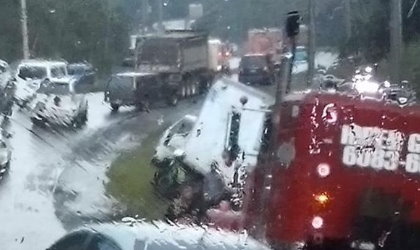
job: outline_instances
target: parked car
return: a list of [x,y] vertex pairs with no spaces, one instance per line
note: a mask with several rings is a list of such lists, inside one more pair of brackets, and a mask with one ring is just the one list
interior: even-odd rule
[[[128,106],[133,105],[141,107],[147,106],[151,103],[164,100],[171,105],[177,105],[178,99],[177,86],[174,86],[162,80],[160,74],[156,73],[134,72],[127,72],[125,73],[119,73],[112,76],[106,88],[105,95],[105,101],[108,102],[113,110],[118,110],[120,106]],[[198,88],[194,90],[198,92]]]
[[95,84],[96,74],[96,70],[90,63],[84,62],[82,63],[75,63],[69,64],[67,68],[68,70],[68,74],[72,77],[75,82],[76,83],[74,83],[76,87],[83,85],[93,85]]
[[264,54],[247,54],[241,58],[241,61],[239,67],[239,73],[238,77],[240,82],[248,84],[259,84],[270,85],[274,83],[274,65],[271,60],[269,55]]
[[15,86],[15,82],[11,76],[11,72],[8,63],[2,60],[0,60],[0,114],[5,115],[3,116],[7,117],[11,116],[12,112],[12,108],[14,103],[15,91],[16,90]]
[[308,57],[307,48],[304,46],[297,46],[296,48],[295,55],[292,72],[294,74],[302,73],[307,71],[308,69]]
[[161,222],[146,223],[142,222],[134,222],[136,219],[124,218],[128,224],[120,223],[99,224],[77,230],[70,233],[59,240],[46,250],[49,250],[137,250],[182,250],[193,250],[197,249],[218,250],[232,250],[236,249],[249,250],[253,249],[266,250],[271,249],[250,237],[236,233],[212,229],[208,229],[198,226],[176,225],[171,225]]
[[67,71],[67,63],[64,61],[56,61],[38,60],[32,59],[30,60],[24,60],[18,65],[15,78],[16,80],[16,101],[19,106],[24,107],[36,97],[36,91],[40,88],[41,83],[45,82],[58,83],[71,83],[72,80]]
[[5,117],[9,118],[12,114],[15,97],[16,88],[15,83],[13,80],[8,80],[6,84],[4,85],[0,85],[0,114],[1,114]]
[[36,103],[32,110],[31,119],[34,125],[43,125],[58,126],[77,127],[83,125],[87,120],[88,102],[83,94],[78,94],[74,93],[73,86],[67,83],[42,83],[37,92],[38,94]]
[[10,68],[7,62],[2,60],[0,60],[0,85],[2,86],[6,85],[9,80],[10,80],[11,76]]
[[0,130],[1,134],[0,135],[0,179],[2,179],[4,175],[8,170],[10,166],[11,156],[12,152],[10,148],[5,141],[4,136],[4,135],[6,132],[2,130]]

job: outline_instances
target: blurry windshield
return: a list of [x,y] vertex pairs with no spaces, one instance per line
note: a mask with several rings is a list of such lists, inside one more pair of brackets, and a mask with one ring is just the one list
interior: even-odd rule
[[54,83],[44,83],[46,84],[41,84],[41,87],[39,88],[37,92],[39,93],[55,95],[67,95],[71,94],[71,92],[68,84]]
[[297,48],[295,58],[296,61],[307,61],[308,57],[307,59],[307,52],[305,48]]
[[35,80],[40,79],[45,79],[43,78],[47,77],[47,69],[46,67],[36,66],[20,66],[19,69],[18,76],[23,79],[33,79]]
[[110,81],[108,85],[109,88],[116,89],[130,89],[134,88],[134,78],[130,76],[113,76]]
[[0,250],[72,249],[89,250],[231,249],[252,250],[420,250],[420,66],[420,0],[70,0],[3,0],[0,4],[0,199]]
[[147,63],[155,64],[170,65],[176,65],[178,58],[178,52],[176,44],[174,41],[167,41],[159,39],[152,39],[149,41],[145,41],[142,46],[141,54],[141,58],[142,62]]
[[72,64],[67,67],[68,73],[70,75],[81,75],[85,73],[90,70],[88,66],[84,65],[74,64]]
[[246,68],[261,68],[266,66],[267,64],[267,60],[265,56],[246,56],[241,58],[241,67]]
[[62,78],[66,76],[66,68],[63,66],[52,66],[51,69],[51,77],[54,78]]

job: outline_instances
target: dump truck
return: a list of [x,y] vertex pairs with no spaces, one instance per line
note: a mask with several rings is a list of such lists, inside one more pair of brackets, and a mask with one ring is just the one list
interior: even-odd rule
[[175,86],[173,95],[177,95],[181,99],[203,92],[210,87],[218,68],[211,67],[210,63],[209,54],[208,35],[204,32],[188,30],[170,30],[160,34],[150,34],[138,38],[136,47],[135,58],[136,71],[158,73],[163,81],[170,85]]

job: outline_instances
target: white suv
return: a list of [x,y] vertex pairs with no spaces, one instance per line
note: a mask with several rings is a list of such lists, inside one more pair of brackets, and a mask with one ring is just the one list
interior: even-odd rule
[[40,87],[43,82],[50,83],[61,83],[72,84],[72,78],[68,75],[67,68],[67,62],[63,61],[32,60],[24,60],[19,64],[17,68],[15,77],[16,81],[16,96],[17,104],[22,107],[26,106],[26,104],[33,100],[36,94],[36,92]]

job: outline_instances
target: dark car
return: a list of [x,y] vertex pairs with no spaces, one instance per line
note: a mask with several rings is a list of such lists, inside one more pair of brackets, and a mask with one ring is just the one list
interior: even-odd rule
[[262,250],[268,250],[268,247],[250,237],[231,232],[220,231],[215,229],[205,229],[204,227],[181,225],[171,225],[158,221],[151,223],[138,222],[133,218],[127,217],[123,219],[127,223],[98,224],[71,232],[57,241],[50,247],[46,250],[182,250],[195,250],[199,249],[214,250],[232,250],[236,249],[249,250],[255,249]]
[[164,100],[169,104],[173,106],[177,104],[178,100],[178,95],[176,86],[168,84],[161,79],[160,75],[156,73],[138,72],[126,72],[124,73],[119,73],[112,76],[106,88],[105,95],[105,101],[109,103],[111,107],[114,111],[118,110],[120,106],[136,106],[146,108],[151,104],[155,102]]
[[96,74],[96,70],[91,64],[87,63],[74,63],[68,65],[68,74],[74,78],[75,80],[75,87],[79,86],[94,85],[95,83]]
[[274,82],[274,66],[269,56],[264,54],[249,54],[242,57],[239,67],[239,81],[243,83],[250,84],[260,84],[269,85]]
[[9,137],[10,136],[5,130],[1,129],[0,130],[0,180],[3,179],[4,176],[9,169],[10,167],[11,158],[12,152],[10,146],[7,144],[5,139]]

